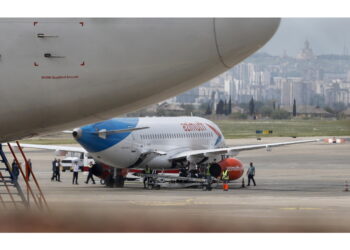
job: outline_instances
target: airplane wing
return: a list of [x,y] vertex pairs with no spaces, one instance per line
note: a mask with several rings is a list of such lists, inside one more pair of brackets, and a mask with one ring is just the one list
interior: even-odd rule
[[[87,153],[87,151],[81,147],[62,146],[54,145],[49,145],[31,144],[21,144],[19,145],[23,148],[27,148],[44,149],[51,150],[55,151],[68,152]],[[13,143],[11,143],[9,144],[13,147],[18,147],[17,144]],[[6,146],[8,144],[3,144],[3,146]]]
[[318,139],[315,139],[311,140],[304,140],[288,142],[284,142],[267,144],[262,144],[250,145],[242,146],[230,147],[213,149],[203,150],[193,150],[181,152],[174,155],[169,158],[169,160],[178,160],[186,158],[190,156],[202,157],[206,157],[224,154],[228,154],[234,156],[238,154],[241,151],[253,150],[265,148],[268,150],[273,147],[278,147],[287,145],[305,143],[316,142],[321,141]]

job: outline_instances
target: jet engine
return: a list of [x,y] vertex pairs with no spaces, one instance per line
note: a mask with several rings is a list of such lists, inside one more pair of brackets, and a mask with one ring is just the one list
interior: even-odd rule
[[229,180],[234,180],[238,179],[243,175],[244,171],[243,165],[242,162],[235,158],[227,158],[217,163],[212,163],[209,170],[211,175],[217,178],[221,175],[223,171],[227,169],[229,173]]

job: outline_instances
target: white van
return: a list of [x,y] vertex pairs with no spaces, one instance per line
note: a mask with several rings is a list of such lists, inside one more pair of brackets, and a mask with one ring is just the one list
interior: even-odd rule
[[[90,166],[90,162],[95,163],[93,158],[89,156],[87,158],[86,154],[76,154],[72,153],[71,155],[61,160],[61,168],[62,172],[65,172],[66,170],[73,171],[73,164],[76,160],[81,170],[82,171],[88,171],[88,170]],[[76,156],[79,155],[81,156]]]

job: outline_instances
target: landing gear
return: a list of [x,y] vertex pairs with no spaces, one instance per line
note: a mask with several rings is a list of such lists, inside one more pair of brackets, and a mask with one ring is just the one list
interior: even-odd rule
[[122,172],[122,169],[119,169],[113,168],[112,173],[105,179],[105,183],[107,187],[116,187],[120,188],[124,187],[124,181],[125,181],[124,177],[121,172]]
[[147,179],[145,183],[145,188],[149,190],[155,189],[158,190],[160,189],[160,186],[156,184],[156,183],[153,177],[147,177]]

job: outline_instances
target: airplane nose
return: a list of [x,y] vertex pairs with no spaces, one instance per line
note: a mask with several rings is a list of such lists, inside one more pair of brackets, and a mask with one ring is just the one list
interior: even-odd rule
[[280,23],[280,18],[220,18],[214,20],[214,28],[217,50],[221,62],[228,68],[230,68],[263,46],[275,33]]
[[75,139],[79,139],[82,135],[82,131],[81,128],[77,128],[73,130],[72,134]]

